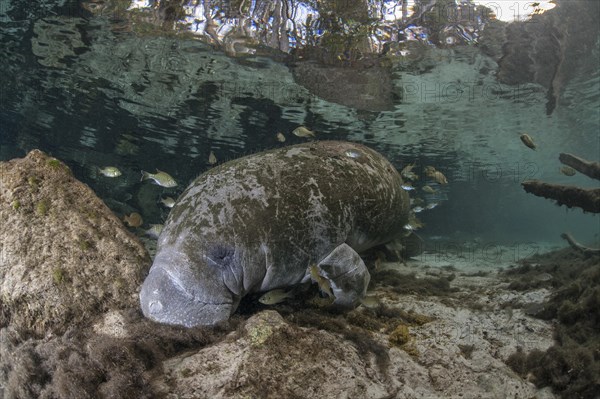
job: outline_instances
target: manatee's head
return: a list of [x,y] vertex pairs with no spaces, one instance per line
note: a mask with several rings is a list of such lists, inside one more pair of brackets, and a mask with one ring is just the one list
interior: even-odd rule
[[[191,262],[187,256],[173,251],[161,251],[157,255],[148,275],[142,286],[140,294],[140,302],[144,316],[161,323],[191,327],[203,325],[213,325],[228,319],[239,303],[239,289],[234,285],[237,280],[234,276],[229,276],[235,269],[218,262],[227,261],[226,257],[215,257],[203,256],[197,261]],[[212,259],[217,258],[217,263]]]

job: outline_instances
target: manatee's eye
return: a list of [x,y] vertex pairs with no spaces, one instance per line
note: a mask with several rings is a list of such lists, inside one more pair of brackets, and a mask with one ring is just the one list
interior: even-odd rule
[[219,266],[223,266],[229,264],[232,260],[234,253],[234,249],[223,245],[213,245],[207,252],[206,257],[216,265]]

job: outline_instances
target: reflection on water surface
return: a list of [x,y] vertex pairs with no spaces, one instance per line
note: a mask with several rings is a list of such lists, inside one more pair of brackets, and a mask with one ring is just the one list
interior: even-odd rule
[[[593,235],[596,221],[575,211],[567,213],[522,192],[519,183],[528,177],[589,186],[585,177],[561,175],[558,152],[569,151],[591,159],[598,158],[598,98],[598,3],[591,1],[558,1],[551,10],[544,1],[537,6],[513,2],[513,18],[494,2],[414,1],[335,1],[313,2],[285,1],[136,1],[32,2],[4,0],[0,8],[2,88],[0,155],[5,160],[37,147],[65,160],[79,178],[87,182],[118,212],[143,211],[146,221],[159,223],[167,212],[156,200],[157,195],[176,196],[192,178],[209,168],[211,151],[220,162],[260,150],[283,145],[277,134],[284,134],[286,145],[308,140],[290,133],[300,125],[314,131],[318,139],[343,139],[365,143],[385,154],[399,170],[414,162],[419,176],[429,164],[443,172],[451,184],[435,188],[435,193],[418,194],[417,199],[441,204],[422,213],[426,234],[484,234],[500,239],[516,238],[515,223],[522,237],[556,239],[563,229],[575,226]],[[140,171],[157,169],[168,171],[181,183],[177,189],[164,189],[139,183]],[[123,173],[119,179],[109,179],[96,172],[98,167],[117,165]],[[539,146],[535,152],[524,147],[518,138],[523,132],[532,135]],[[420,179],[416,189],[437,183]]]

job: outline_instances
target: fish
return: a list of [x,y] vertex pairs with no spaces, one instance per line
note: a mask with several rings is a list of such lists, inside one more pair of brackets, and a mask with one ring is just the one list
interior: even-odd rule
[[107,166],[103,168],[98,168],[100,173],[101,174],[106,177],[110,177],[112,178],[117,177],[122,175],[121,171],[116,167],[112,166]]
[[410,198],[410,205],[420,205],[424,204],[425,201],[423,199],[416,197],[418,198]]
[[141,215],[136,212],[134,212],[129,215],[127,215],[123,217],[123,221],[130,227],[139,227],[143,224],[143,220]]
[[524,144],[529,148],[535,150],[536,148],[536,146],[533,140],[529,135],[524,133],[520,135],[520,138],[523,143]]
[[419,176],[416,174],[412,172],[408,172],[403,175],[402,175],[405,179],[413,181],[416,180],[418,180]]
[[413,212],[418,213],[422,212],[424,209],[424,208],[420,206],[417,206],[412,209]]
[[312,264],[309,268],[311,279],[313,282],[317,282],[320,290],[331,298],[334,298],[334,296],[329,280],[328,280],[320,275],[316,264]]
[[426,209],[430,210],[433,209],[439,205],[440,204],[433,202],[435,203],[430,203],[426,205]]
[[422,187],[422,191],[426,192],[427,193],[433,194],[437,192],[438,191],[434,189],[428,185]]
[[568,176],[573,176],[576,174],[576,170],[568,166],[563,166],[560,168],[560,172],[565,175]]
[[210,151],[209,157],[208,160],[209,164],[213,165],[217,163],[217,159],[213,151]]
[[175,200],[171,197],[167,197],[165,198],[160,198],[160,202],[166,207],[171,208],[174,206],[175,202]]
[[303,126],[300,126],[298,127],[291,132],[298,137],[315,137],[315,133],[307,128]]
[[408,180],[416,180],[418,179],[418,175],[417,175],[411,170],[415,167],[415,163],[406,166],[402,169],[401,174],[402,177]]
[[415,189],[410,183],[405,183],[400,187],[406,191],[411,191]]
[[437,183],[442,184],[448,184],[448,181],[444,174],[441,172],[436,170],[430,177],[432,177]]
[[419,219],[418,220],[413,212],[409,216],[409,220],[407,224],[403,226],[405,230],[409,231],[413,231],[421,228],[424,227],[424,223],[422,223]]
[[145,234],[153,238],[157,239],[162,231],[164,225],[160,224],[151,224],[149,229],[145,230]]
[[150,179],[154,181],[157,185],[168,188],[175,187],[177,186],[177,184],[173,177],[168,174],[168,173],[161,171],[157,169],[157,173],[153,174],[142,170],[142,176],[140,181],[142,181]]
[[267,305],[271,305],[279,303],[284,301],[289,298],[293,298],[293,290],[287,291],[287,292],[283,289],[275,289],[270,291],[269,291],[262,295],[258,300],[261,303]]
[[368,308],[376,308],[380,305],[380,301],[379,300],[376,296],[372,295],[368,295],[366,296],[360,300],[361,305],[362,305]]
[[284,135],[282,134],[284,133],[278,132],[276,136],[277,140],[282,143],[286,141],[286,139]]
[[432,166],[426,166],[425,171],[426,175],[431,178],[435,180],[438,184],[447,184],[448,180],[447,179],[443,173],[437,170]]

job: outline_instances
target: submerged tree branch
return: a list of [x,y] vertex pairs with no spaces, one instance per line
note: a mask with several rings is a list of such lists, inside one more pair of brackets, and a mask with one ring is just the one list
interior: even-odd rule
[[565,239],[569,244],[571,247],[587,255],[599,255],[600,253],[600,249],[597,249],[584,246],[575,241],[573,237],[568,233],[563,233],[562,235],[561,233],[561,238]]
[[565,205],[570,208],[573,207],[579,207],[587,212],[600,213],[600,188],[594,189],[585,189],[574,186],[567,186],[547,183],[536,180],[529,180],[521,183],[525,191],[534,195],[550,199],[556,200],[559,205]]
[[600,180],[600,162],[591,162],[583,159],[574,155],[567,153],[560,153],[559,158],[560,162],[568,166],[593,179]]

